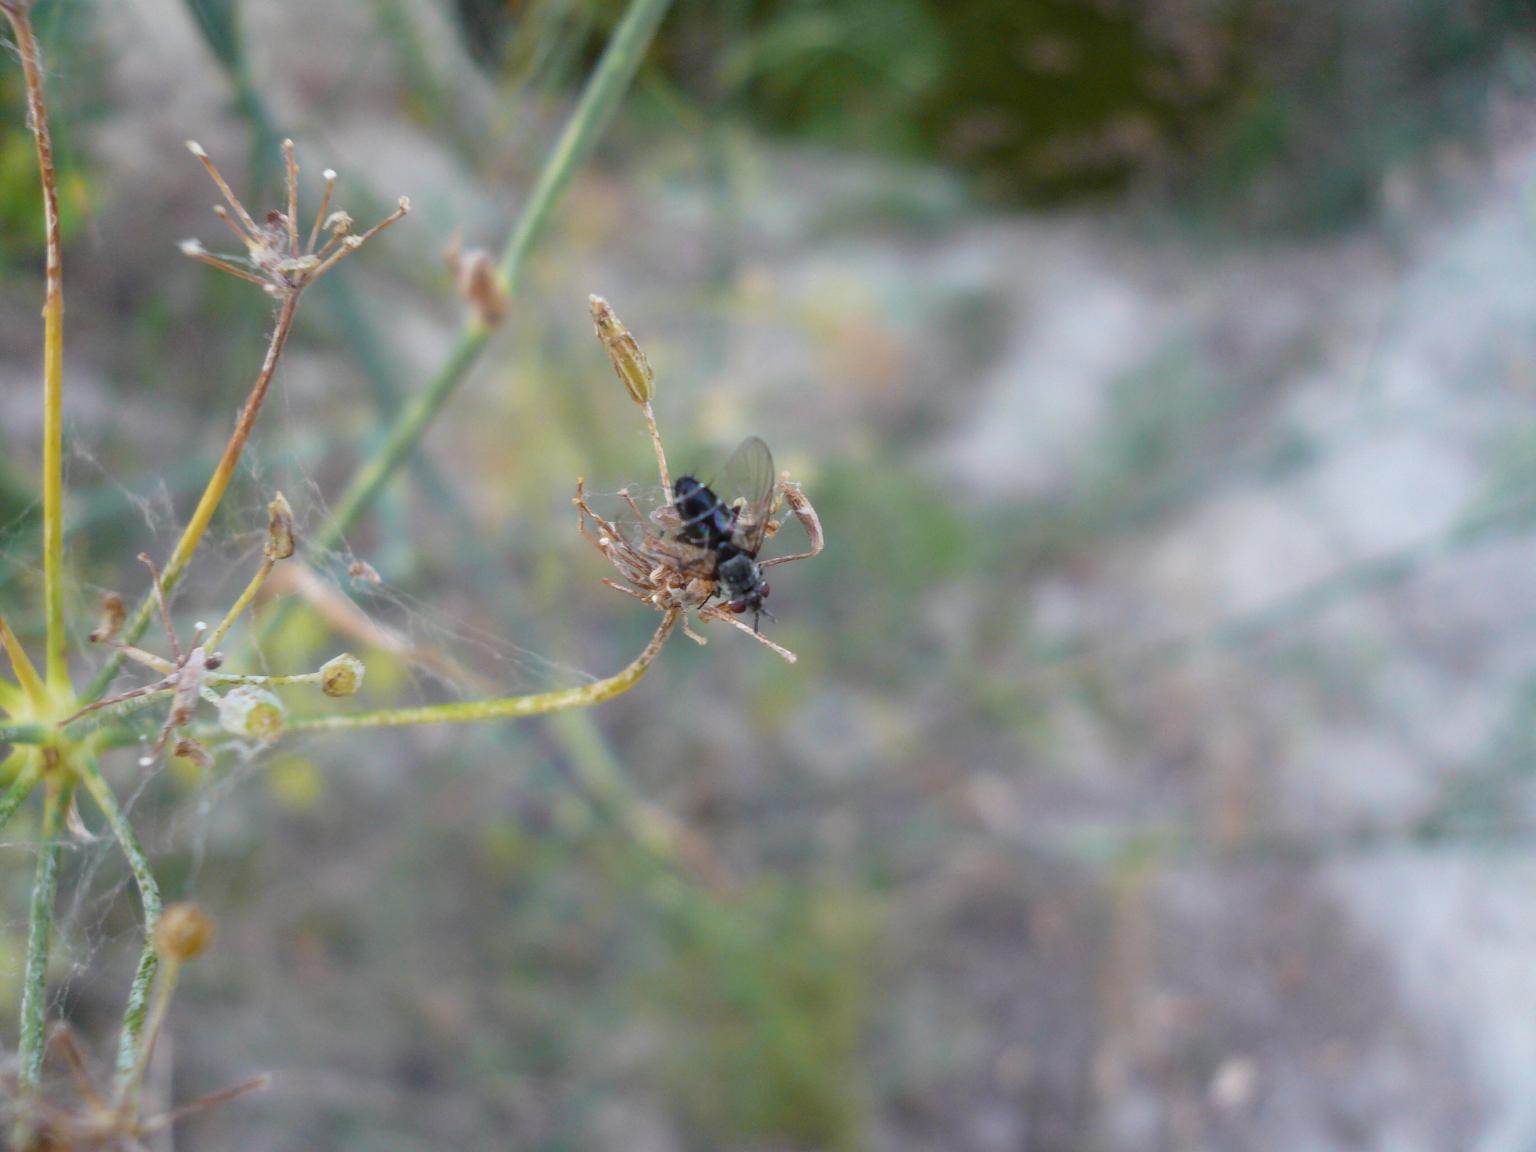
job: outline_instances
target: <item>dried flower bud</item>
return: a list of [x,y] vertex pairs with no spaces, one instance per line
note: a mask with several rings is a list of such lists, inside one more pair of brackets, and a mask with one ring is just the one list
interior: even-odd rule
[[285,722],[285,709],[280,699],[268,690],[249,684],[233,687],[219,702],[219,723],[222,728],[236,735],[264,742],[275,741],[282,733]]
[[269,560],[276,561],[290,558],[295,553],[295,540],[293,514],[290,506],[280,491],[269,504],[269,535],[264,554]]
[[340,698],[353,695],[362,685],[366,669],[364,663],[358,658],[348,653],[343,653],[326,662],[320,669],[322,689],[327,696]]
[[162,956],[175,963],[184,963],[201,955],[211,943],[214,935],[213,920],[195,904],[188,902],[177,902],[165,908],[155,933],[155,946]]
[[649,404],[653,395],[654,373],[638,343],[617,317],[608,303],[603,298],[593,295],[589,300],[598,338],[603,342],[619,378],[637,404]]
[[481,249],[473,249],[463,254],[455,271],[458,291],[470,305],[476,320],[485,327],[496,327],[506,318],[509,304],[506,286],[490,254]]
[[116,638],[126,620],[126,608],[123,600],[118,594],[108,592],[101,597],[101,613],[98,625],[89,635],[89,640],[93,643],[100,643],[110,641]]

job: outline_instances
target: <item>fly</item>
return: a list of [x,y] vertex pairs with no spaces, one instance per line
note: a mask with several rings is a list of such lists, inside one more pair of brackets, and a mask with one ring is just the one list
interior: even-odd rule
[[659,507],[628,533],[635,547],[680,576],[710,582],[728,611],[738,614],[753,613],[753,631],[757,631],[769,590],[758,556],[770,527],[776,479],[771,452],[762,439],[750,436],[730,455],[714,487],[691,475],[680,477],[674,486],[672,503]]

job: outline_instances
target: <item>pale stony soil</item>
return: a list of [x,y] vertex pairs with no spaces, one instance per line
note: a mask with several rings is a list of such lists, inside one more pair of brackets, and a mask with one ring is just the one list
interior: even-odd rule
[[[1033,219],[983,215],[944,176],[777,150],[729,132],[731,213],[688,142],[621,146],[574,190],[561,232],[536,266],[500,351],[433,435],[429,450],[482,524],[532,502],[563,517],[568,475],[588,466],[565,446],[547,493],[527,499],[487,490],[452,464],[512,455],[504,439],[543,411],[529,381],[608,371],[586,346],[584,295],[601,290],[645,339],[665,383],[662,418],[707,443],[759,431],[808,479],[846,461],[968,508],[988,549],[969,570],[940,576],[898,630],[859,640],[903,671],[885,677],[849,655],[841,598],[879,598],[886,571],[834,589],[784,570],[786,628],[820,682],[746,749],[757,656],[720,639],[706,651],[724,672],[668,671],[602,718],[632,775],[748,872],[777,866],[772,837],[750,823],[757,803],[835,865],[861,845],[895,872],[867,1060],[871,1146],[896,1149],[1520,1149],[1536,1143],[1536,875],[1524,826],[1529,681],[1536,662],[1536,541],[1518,528],[1458,542],[1456,527],[1530,475],[1536,408],[1536,122],[1527,108],[1498,109],[1492,156],[1451,153],[1395,177],[1380,221],[1334,240],[1216,244],[1133,214]],[[370,746],[370,764],[337,769],[357,794],[323,826],[222,798],[207,842],[252,872],[218,976],[182,1006],[206,1026],[187,1045],[214,1084],[261,1065],[282,1070],[275,1097],[187,1135],[182,1147],[354,1146],[356,1113],[408,1146],[479,1147],[510,1127],[535,1144],[568,1087],[520,1084],[488,1105],[439,1035],[473,1032],[479,957],[423,944],[416,915],[449,940],[486,914],[454,868],[455,822],[510,796],[499,770],[514,737],[432,735]],[[549,136],[544,118],[509,116],[430,40],[488,154],[469,158],[398,115],[390,53],[346,5],[254,5],[256,64],[312,166],[334,165],[383,202],[408,191],[419,215],[362,290],[388,324],[408,386],[439,359],[457,320],[435,261],[452,228],[494,243],[537,162],[515,146]],[[92,238],[81,241],[72,316],[131,305],[138,276],[160,283],[185,318],[195,291],[168,254],[184,234],[215,235],[200,174],[179,147],[191,135],[240,159],[244,143],[178,4],[138,0],[112,11],[111,108],[91,132],[109,190]],[[72,433],[82,446],[118,436],[154,452],[187,391],[111,403],[115,332],[78,323]],[[609,1094],[578,1123],[593,1148],[685,1148],[677,1123],[631,1076],[649,1042],[638,1025],[595,1062]],[[361,388],[318,338],[291,352],[273,425],[293,434]],[[1408,844],[1402,831],[1443,810],[1459,782],[1504,775],[1492,805],[1509,829]],[[239,376],[238,360],[183,317],[166,351],[168,376]],[[341,964],[306,958],[300,924],[327,908],[361,906],[357,951]],[[673,735],[659,710],[678,692],[735,692],[699,730]],[[597,595],[578,666],[594,671],[622,657]],[[410,771],[425,754],[464,766],[424,815]],[[26,443],[21,361],[5,358],[7,443]],[[446,610],[495,616],[445,561]],[[414,976],[447,965],[441,1000],[419,1007]],[[424,904],[379,890],[402,873],[426,878]],[[626,435],[624,411],[597,419],[594,439]],[[596,581],[579,544],[557,544],[561,560]],[[1395,556],[1404,567],[1388,582],[1360,566]],[[932,556],[891,556],[892,569],[933,571]],[[828,526],[834,542],[865,529],[856,514]],[[272,857],[313,859],[302,881]],[[1060,508],[1068,526],[1031,531]]]

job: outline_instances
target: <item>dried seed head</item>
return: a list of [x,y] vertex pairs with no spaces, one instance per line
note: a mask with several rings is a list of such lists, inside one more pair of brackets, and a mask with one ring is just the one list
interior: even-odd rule
[[617,374],[634,401],[642,405],[649,403],[654,395],[654,373],[644,353],[633,336],[619,320],[606,300],[593,294],[589,300],[597,335],[606,348]]
[[264,553],[269,560],[278,561],[291,557],[295,551],[295,537],[292,509],[280,491],[269,504],[269,534]]
[[109,592],[104,594],[101,599],[101,613],[98,625],[89,635],[89,640],[93,643],[108,642],[115,639],[123,626],[126,616],[126,608],[123,600],[118,594]]
[[[292,297],[324,275],[339,260],[409,212],[409,200],[401,197],[396,211],[355,237],[353,218],[343,210],[330,210],[336,175],[327,168],[322,202],[306,237],[299,227],[298,177],[299,171],[291,140],[282,142],[286,169],[286,210],[272,209],[258,220],[246,209],[204,149],[189,140],[188,149],[199,159],[225,201],[214,211],[236,236],[245,252],[228,256],[211,253],[196,241],[184,241],[180,247],[185,254],[242,279],[261,285],[268,294],[282,298]],[[324,245],[317,247],[322,230],[330,234]]]
[[285,723],[285,709],[280,699],[270,691],[253,685],[238,685],[230,690],[219,702],[219,723],[223,729],[236,735],[265,743],[275,741],[282,733]]
[[327,696],[340,698],[353,695],[362,685],[366,671],[365,666],[360,659],[348,653],[343,653],[326,662],[320,669],[322,689]]
[[167,959],[176,963],[184,963],[201,955],[211,943],[214,935],[213,920],[195,904],[188,902],[177,902],[165,908],[155,933],[156,949]]

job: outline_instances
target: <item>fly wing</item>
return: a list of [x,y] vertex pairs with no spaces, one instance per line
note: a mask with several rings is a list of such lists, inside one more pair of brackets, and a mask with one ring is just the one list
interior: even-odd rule
[[755,556],[761,548],[769,518],[775,475],[771,452],[763,440],[754,436],[744,440],[725,463],[718,491],[723,499],[737,510],[734,539],[738,547]]
[[624,542],[634,551],[652,563],[662,565],[683,576],[713,579],[716,563],[714,552],[682,539],[680,532],[681,524],[676,508],[664,502],[659,488],[653,491],[631,492],[627,490],[620,493],[621,502],[613,520],[613,525]]

